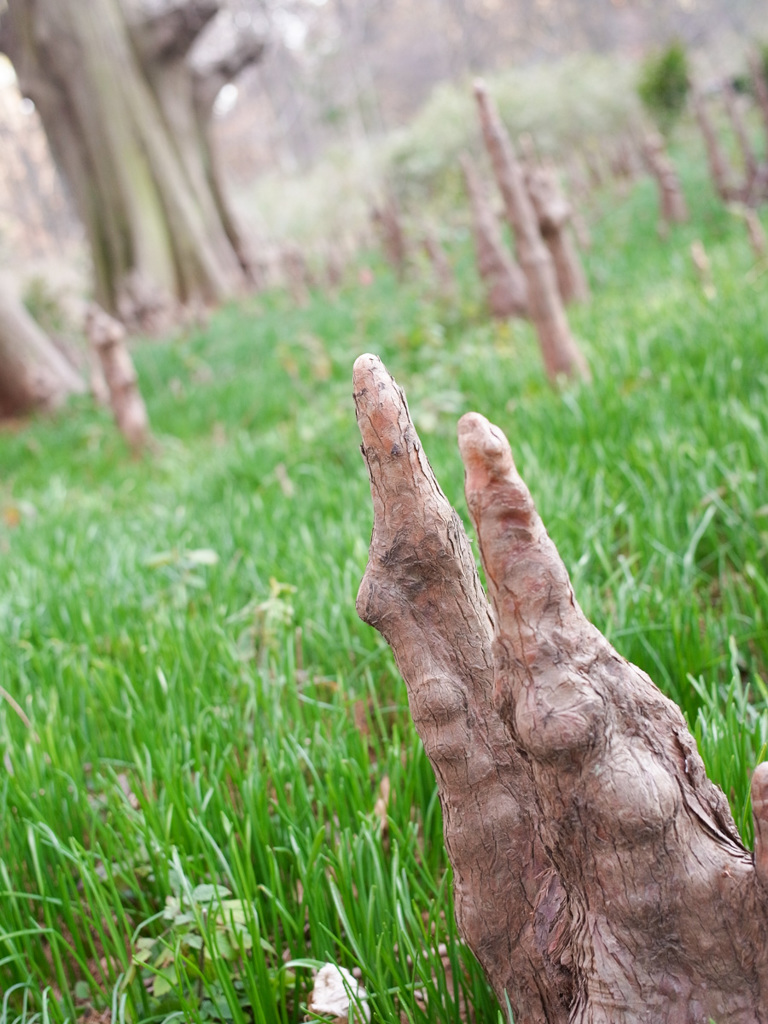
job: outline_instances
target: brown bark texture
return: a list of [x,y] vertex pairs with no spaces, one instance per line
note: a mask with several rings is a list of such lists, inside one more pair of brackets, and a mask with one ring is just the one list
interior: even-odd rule
[[466,472],[466,495],[488,584],[490,605],[481,589],[466,534],[435,479],[411,422],[404,396],[377,357],[366,355],[354,364],[355,400],[375,512],[369,560],[358,598],[358,613],[389,641],[407,686],[411,713],[435,772],[444,818],[445,841],[454,870],[458,924],[504,1006],[508,1000],[518,1024],[710,1024],[765,1024],[768,1020],[768,762],[756,767],[752,783],[755,853],[743,848],[723,793],[709,781],[681,712],[639,669],[624,660],[585,618],[575,599],[567,572],[516,469],[505,436],[480,415],[470,412],[459,423],[459,445]]
[[68,396],[85,391],[84,382],[74,367],[56,347],[32,317],[12,290],[0,282],[0,417],[19,416],[38,410],[50,410],[63,403]]
[[97,306],[93,304],[88,311],[86,329],[89,340],[100,361],[109,396],[109,402],[118,428],[134,454],[138,455],[147,447],[151,439],[147,410],[139,389],[137,374],[125,342],[126,331],[123,325]]
[[565,304],[589,301],[590,293],[585,272],[570,232],[570,224],[572,217],[572,208],[562,189],[555,170],[550,167],[529,165],[526,174],[526,184],[538,221],[540,232],[551,254],[561,298]]
[[247,262],[242,241],[224,201],[209,135],[212,102],[221,84],[247,62],[258,59],[264,44],[254,37],[234,36],[230,46],[215,51],[195,45],[205,29],[212,31],[220,0],[173,0],[160,4],[136,0],[9,0],[0,20],[0,48],[13,62],[22,92],[35,102],[52,150],[86,230],[92,255],[97,301],[110,312],[141,319],[141,302],[135,302],[135,293],[153,296],[151,307],[194,301],[216,302],[236,291],[247,280]]
[[693,96],[693,107],[705,144],[710,175],[718,195],[723,202],[728,202],[739,197],[739,189],[735,186],[734,174],[719,138],[705,101],[701,94],[694,91]]
[[514,233],[517,258],[526,278],[529,314],[537,333],[546,370],[551,380],[556,381],[560,376],[589,378],[587,364],[571,333],[560,294],[552,258],[540,232],[536,215],[527,190],[522,170],[515,156],[510,140],[484,84],[478,80],[474,86],[484,140],[504,203],[507,219]]
[[656,131],[646,133],[643,139],[643,153],[648,167],[656,182],[660,201],[660,216],[662,224],[667,226],[688,221],[688,209],[681,187],[677,170],[666,152],[663,137]]
[[461,164],[471,205],[473,234],[478,272],[485,287],[488,310],[494,318],[523,317],[528,313],[527,286],[525,276],[505,245],[497,219],[475,165],[467,154],[461,156]]

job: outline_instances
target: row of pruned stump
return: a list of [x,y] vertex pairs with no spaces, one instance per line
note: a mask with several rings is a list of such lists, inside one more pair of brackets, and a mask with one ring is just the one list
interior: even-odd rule
[[[562,188],[555,168],[539,158],[532,138],[520,138],[517,153],[482,82],[476,82],[475,91],[483,137],[503,203],[504,217],[514,237],[514,253],[506,244],[490,193],[475,162],[465,153],[460,160],[470,204],[478,273],[483,283],[488,311],[494,318],[529,317],[537,331],[549,378],[589,376],[586,363],[569,330],[564,306],[589,299],[589,286],[578,251],[589,246],[588,228]],[[693,107],[704,138],[710,172],[717,193],[745,223],[753,253],[760,262],[768,256],[766,234],[754,208],[768,197],[768,162],[760,162],[753,146],[740,102],[731,83],[724,81],[717,89],[741,154],[742,174],[731,166],[711,115],[712,100],[695,91]],[[646,130],[640,135],[621,139],[608,160],[609,173],[616,181],[629,182],[644,168],[655,181],[659,198],[659,234],[666,235],[672,226],[689,220],[688,207],[675,166],[658,131]],[[401,278],[405,275],[409,252],[396,199],[391,193],[371,213],[385,256]],[[590,188],[605,184],[605,161],[592,151],[585,151],[586,169],[577,165],[569,167],[570,190],[584,201]],[[452,274],[444,251],[433,233],[422,240],[443,294],[452,294]],[[754,68],[755,96],[768,133],[768,86]],[[694,264],[701,277],[706,257],[700,241],[691,249]]]
[[[469,202],[478,273],[483,284],[488,311],[494,318],[529,318],[537,333],[546,370],[553,383],[562,378],[589,378],[589,368],[570,329],[565,306],[588,301],[591,293],[578,250],[589,246],[588,230],[577,208],[587,200],[589,189],[606,183],[606,164],[613,180],[629,183],[644,167],[657,184],[661,234],[688,219],[688,208],[677,171],[659,132],[647,131],[640,137],[620,139],[606,161],[590,150],[585,153],[586,168],[570,166],[568,175],[571,192],[577,197],[576,207],[566,195],[555,168],[539,156],[531,137],[520,138],[517,152],[482,81],[476,81],[474,89],[482,135],[503,207],[503,215],[514,240],[514,250],[507,245],[489,188],[474,160],[465,152],[460,162]],[[755,256],[760,261],[768,258],[766,235],[754,207],[768,196],[768,163],[759,160],[752,145],[739,99],[727,80],[707,94],[694,91],[693,108],[702,133],[714,188],[731,210],[744,219]],[[111,405],[118,426],[135,453],[151,443],[148,420],[126,344],[124,326],[94,306],[86,319],[92,354],[92,389],[99,400]],[[283,284],[297,305],[306,305],[314,288],[337,289],[344,279],[350,254],[338,240],[326,250],[323,269],[312,266],[303,247],[292,241],[263,251],[257,285]],[[371,211],[371,220],[386,258],[402,280],[408,271],[411,251],[395,196],[390,192]],[[455,299],[455,279],[446,253],[434,229],[422,229],[419,244],[430,264],[442,299]],[[712,116],[713,97],[719,96],[741,154],[741,177],[729,161]],[[706,294],[713,291],[707,254],[698,240],[691,246],[691,258]],[[754,93],[768,135],[768,86],[754,68]]]
[[[589,286],[571,231],[573,211],[553,167],[533,159],[519,160],[484,83],[475,82],[475,93],[483,136],[503,204],[505,218],[515,238],[514,254],[506,244],[488,189],[474,161],[467,153],[462,156],[461,165],[470,202],[478,273],[483,283],[488,311],[496,318],[529,317],[537,331],[549,378],[589,376],[587,364],[571,333],[564,308],[567,303],[586,301],[589,297]],[[396,201],[390,194],[385,202],[373,209],[372,217],[386,257],[401,277],[405,274],[408,250]],[[450,294],[453,279],[446,255],[434,233],[427,233],[421,241],[442,291]]]

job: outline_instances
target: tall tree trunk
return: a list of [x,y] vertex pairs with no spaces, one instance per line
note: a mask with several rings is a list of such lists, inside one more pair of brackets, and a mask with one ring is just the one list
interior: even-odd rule
[[85,390],[84,383],[77,372],[52,343],[9,288],[0,282],[0,417],[25,414],[38,409],[51,409],[62,403],[68,396]]
[[240,38],[211,58],[193,45],[217,12],[220,0],[174,0],[155,6],[131,0],[9,0],[0,24],[0,47],[13,61],[22,91],[36,103],[52,149],[85,226],[93,259],[96,298],[105,309],[128,318],[141,313],[139,295],[155,294],[168,303],[221,300],[243,284],[245,255],[223,200],[208,135],[208,123],[215,94],[225,78],[261,54],[262,43],[253,37]]
[[440,489],[410,419],[404,396],[376,356],[361,356],[355,364],[354,393],[375,513],[368,566],[358,596],[358,614],[386,636],[406,683],[411,713],[435,772],[443,813],[446,846],[453,866],[459,929],[483,966],[500,1000],[522,1024],[709,1024],[766,1024],[768,1020],[768,761],[756,767],[752,783],[755,853],[744,849],[723,793],[710,782],[682,715],[641,670],[622,659],[581,613],[564,566],[539,517],[502,433],[474,412],[459,423],[459,445],[465,466],[467,503],[477,532],[491,603],[486,602],[461,522]]
[[589,378],[587,364],[571,333],[559,291],[552,258],[541,236],[535,212],[527,191],[521,167],[516,159],[508,136],[483,83],[479,81],[474,85],[484,139],[504,203],[508,221],[514,233],[517,256],[527,281],[529,314],[537,332],[547,373],[552,381],[562,376]]

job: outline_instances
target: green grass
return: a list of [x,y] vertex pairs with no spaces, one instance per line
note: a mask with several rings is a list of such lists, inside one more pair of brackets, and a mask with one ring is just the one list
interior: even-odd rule
[[[205,329],[136,349],[135,357],[160,450],[142,462],[131,461],[107,414],[82,400],[52,419],[0,434],[0,821],[0,1016],[5,1024],[85,1019],[285,1022],[303,1020],[314,960],[359,970],[377,1021],[456,1022],[472,1004],[478,1020],[503,1019],[479,967],[457,937],[434,778],[407,715],[405,692],[385,643],[355,618],[354,601],[366,558],[372,516],[350,393],[351,360],[362,351],[377,351],[408,392],[414,418],[447,495],[465,516],[454,426],[459,413],[477,408],[504,428],[545,521],[566,562],[583,608],[623,654],[644,668],[683,707],[713,777],[724,786],[746,840],[751,841],[748,775],[768,743],[768,532],[767,277],[755,275],[742,224],[717,206],[698,166],[686,179],[694,219],[664,242],[655,237],[656,197],[644,181],[624,201],[602,197],[588,261],[595,300],[571,316],[593,369],[594,383],[555,395],[546,384],[532,333],[525,324],[491,325],[481,316],[467,239],[457,232],[453,254],[462,269],[462,297],[452,310],[433,303],[417,274],[402,287],[377,263],[375,282],[294,310],[280,293],[220,311]],[[705,241],[718,295],[703,297],[687,251],[695,237]],[[386,826],[375,809],[384,778],[391,784]]]

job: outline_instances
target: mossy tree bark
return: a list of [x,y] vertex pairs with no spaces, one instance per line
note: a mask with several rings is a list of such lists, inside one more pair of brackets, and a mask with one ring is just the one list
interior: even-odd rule
[[766,1024],[768,1020],[768,762],[757,766],[752,782],[755,852],[743,848],[723,793],[710,782],[681,713],[639,669],[625,661],[585,618],[575,599],[565,567],[539,518],[502,433],[474,412],[459,423],[459,444],[466,471],[466,492],[489,588],[490,605],[480,586],[467,536],[434,477],[410,418],[404,396],[376,356],[361,356],[355,364],[354,392],[375,513],[368,566],[358,595],[358,613],[388,639],[406,683],[411,713],[435,772],[443,811],[446,846],[453,866],[459,928],[484,968],[503,1006],[507,1000],[520,1024],[709,1024]]
[[84,392],[84,383],[77,372],[53,344],[10,289],[0,283],[0,417],[23,415],[39,409],[51,409],[61,404],[70,394]]
[[9,0],[0,21],[0,48],[13,62],[22,92],[35,101],[54,156],[67,182],[86,231],[92,253],[97,301],[113,314],[140,319],[143,304],[157,305],[158,296],[170,303],[217,302],[245,283],[247,265],[243,245],[224,203],[209,138],[211,106],[220,85],[249,61],[258,59],[264,44],[253,35],[236,37],[212,58],[195,43],[217,13],[220,0],[173,0],[159,5],[143,0]]

